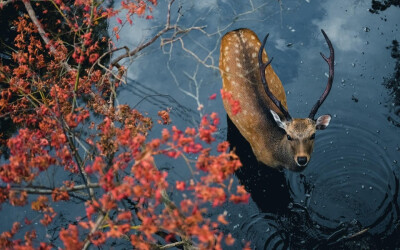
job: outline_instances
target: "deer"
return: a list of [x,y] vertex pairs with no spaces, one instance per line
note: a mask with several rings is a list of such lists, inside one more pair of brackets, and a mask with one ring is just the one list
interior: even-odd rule
[[261,44],[256,34],[250,29],[243,28],[228,32],[221,38],[219,65],[222,81],[222,93],[228,93],[232,100],[238,101],[240,105],[240,111],[236,113],[229,98],[223,98],[223,104],[229,118],[237,128],[242,136],[248,141],[257,160],[269,167],[281,170],[285,168],[291,171],[300,172],[304,170],[310,161],[311,155],[313,150],[316,130],[323,130],[328,127],[332,116],[327,114],[314,118],[318,110],[329,94],[332,87],[334,75],[334,50],[332,44],[324,30],[321,31],[329,48],[330,56],[326,57],[322,52],[320,54],[329,67],[329,75],[325,90],[312,108],[308,118],[292,118],[288,111],[285,90],[279,78],[271,66],[273,58],[269,59],[264,48],[269,35],[268,33]]

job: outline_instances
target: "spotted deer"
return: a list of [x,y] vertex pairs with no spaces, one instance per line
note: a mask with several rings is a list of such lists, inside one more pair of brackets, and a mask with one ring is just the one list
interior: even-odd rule
[[272,58],[269,60],[264,48],[268,37],[268,33],[262,43],[254,32],[248,29],[237,29],[224,35],[221,42],[219,66],[223,83],[223,92],[229,93],[232,99],[240,102],[240,112],[234,112],[231,103],[227,98],[223,98],[224,107],[230,119],[250,145],[258,161],[272,168],[286,168],[292,171],[303,171],[308,164],[313,150],[316,130],[323,130],[328,126],[331,119],[331,115],[323,115],[314,120],[315,114],[330,92],[334,76],[334,50],[331,42],[325,32],[321,30],[329,48],[330,54],[328,59],[322,52],[321,55],[329,67],[329,76],[325,90],[312,109],[307,118],[292,118],[288,111],[285,92],[281,82],[271,66]]

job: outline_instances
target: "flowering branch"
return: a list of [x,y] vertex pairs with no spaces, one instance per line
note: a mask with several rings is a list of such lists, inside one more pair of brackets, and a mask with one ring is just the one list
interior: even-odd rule
[[[56,49],[51,42],[51,41],[48,37],[41,23],[37,18],[35,11],[34,11],[30,2],[30,0],[24,0],[22,1],[28,13],[28,14],[32,21],[35,25],[38,30],[39,34],[45,43],[50,49],[50,51],[53,55],[57,54],[57,50]],[[71,68],[66,62],[62,62],[63,66],[69,71],[71,70]]]

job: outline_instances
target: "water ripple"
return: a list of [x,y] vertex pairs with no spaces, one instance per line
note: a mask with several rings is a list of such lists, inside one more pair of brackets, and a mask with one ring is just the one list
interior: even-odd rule
[[346,223],[359,223],[361,229],[367,229],[368,233],[373,235],[389,233],[395,230],[394,226],[399,219],[397,199],[398,193],[398,180],[393,172],[389,155],[385,147],[381,145],[381,140],[379,136],[379,131],[369,131],[364,127],[355,127],[347,125],[336,126],[334,125],[317,136],[316,149],[309,167],[304,174],[298,174],[288,173],[288,181],[295,201],[302,203],[307,207],[311,220],[320,226],[320,233],[328,238]]

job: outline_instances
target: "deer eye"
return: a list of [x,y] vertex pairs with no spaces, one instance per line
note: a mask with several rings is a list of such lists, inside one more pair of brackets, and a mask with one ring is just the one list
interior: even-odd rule
[[315,138],[315,133],[311,135],[310,140],[316,139]]
[[294,139],[289,135],[287,135],[287,139],[290,141]]

